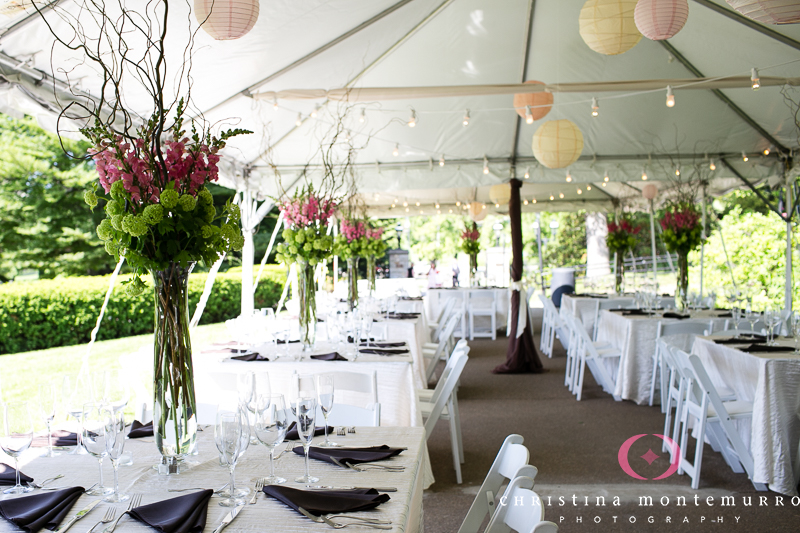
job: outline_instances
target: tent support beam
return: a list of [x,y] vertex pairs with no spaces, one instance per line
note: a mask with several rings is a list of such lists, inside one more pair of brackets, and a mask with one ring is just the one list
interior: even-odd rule
[[764,35],[800,51],[800,42],[793,39],[753,20],[748,18],[733,10],[727,8],[708,0],[694,0],[694,2],[748,27]]
[[[520,82],[524,83],[527,76],[529,52],[532,33],[532,22],[536,1],[530,0],[526,20],[524,49],[522,54],[523,58],[521,68]],[[516,114],[514,126],[513,144],[511,148],[511,176],[516,179],[517,148],[520,134],[522,117]]]
[[785,282],[785,297],[784,310],[792,311],[793,303],[793,258],[792,235],[792,224],[791,215],[794,207],[793,188],[793,181],[787,165],[784,167],[785,179],[786,205],[786,230],[787,234],[786,247]]
[[746,178],[729,163],[725,158],[721,158],[720,160],[725,166],[727,168],[752,190],[766,206],[780,217],[785,220],[784,215],[774,206],[770,202],[763,194],[760,190],[759,190]]
[[[785,154],[790,151],[751,117],[719,89],[711,89],[714,95],[730,108],[736,114],[763,137],[767,140],[780,152]],[[684,66],[688,70],[698,78],[706,77],[695,66],[670,43],[667,40],[657,41]]]

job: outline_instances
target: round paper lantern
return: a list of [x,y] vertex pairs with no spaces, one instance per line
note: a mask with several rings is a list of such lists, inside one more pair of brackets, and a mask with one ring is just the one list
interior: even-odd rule
[[491,186],[489,193],[489,197],[493,203],[503,205],[508,204],[511,197],[511,192],[510,185],[506,183]]
[[741,14],[756,21],[767,24],[783,24],[800,23],[800,2],[795,0],[726,0],[728,4]]
[[663,40],[671,38],[682,29],[688,17],[689,10],[687,0],[639,0],[635,8],[634,18],[638,30],[647,38],[653,40]]
[[547,121],[538,128],[533,137],[532,147],[534,155],[539,162],[548,168],[563,168],[572,164],[580,157],[584,143],[583,136],[579,128],[571,120],[562,119],[553,121]]
[[[533,120],[539,120],[548,114],[553,103],[553,97],[552,93],[545,91],[534,93],[522,93],[514,95],[513,104],[516,111],[522,118],[526,118],[527,106],[530,106],[531,115]],[[546,85],[542,82],[532,80],[524,83],[531,84]]]
[[579,17],[579,33],[588,46],[596,52],[606,55],[615,55],[624,53],[637,44],[642,36],[636,26],[634,15],[637,0],[588,0],[581,10]]
[[469,212],[471,219],[475,222],[479,222],[486,218],[487,214],[487,210],[485,209],[483,204],[479,202],[472,202],[469,206]]
[[255,24],[259,15],[259,0],[195,0],[194,4],[196,17],[202,28],[213,38],[217,40],[231,40],[240,38],[249,32]]
[[649,200],[653,200],[657,195],[658,191],[658,187],[653,183],[647,183],[642,189],[642,194],[645,199]]

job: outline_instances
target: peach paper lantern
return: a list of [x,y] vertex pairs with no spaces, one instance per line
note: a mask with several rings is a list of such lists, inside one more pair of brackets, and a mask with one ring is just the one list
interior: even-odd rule
[[581,155],[584,143],[583,135],[578,127],[570,120],[563,119],[559,120],[548,121],[541,125],[533,136],[532,147],[534,155],[538,161],[546,167],[551,169],[567,167],[576,161]]
[[469,212],[471,219],[475,222],[479,222],[486,218],[487,214],[487,211],[482,203],[478,202],[472,202],[469,206]]
[[587,45],[596,52],[606,55],[616,55],[621,54],[631,49],[638,43],[642,36],[636,26],[634,15],[637,0],[588,0],[581,9],[579,17],[579,33]]
[[741,14],[758,22],[766,24],[785,24],[800,23],[800,2],[795,0],[726,0],[728,4]]
[[[534,93],[519,93],[514,95],[513,104],[516,111],[523,119],[527,118],[526,113],[529,105],[531,116],[534,121],[542,118],[548,114],[553,103],[553,94],[545,91]],[[529,80],[524,83],[531,84],[545,85],[542,81]]]
[[194,4],[196,17],[202,28],[213,38],[217,40],[232,40],[240,38],[249,32],[255,24],[259,15],[259,0],[195,0]]
[[689,10],[687,0],[639,0],[635,8],[634,17],[637,28],[644,36],[651,40],[663,40],[671,38],[681,30],[687,21]]
[[658,187],[653,183],[647,183],[642,189],[642,194],[645,199],[649,200],[653,200],[657,195],[658,191]]

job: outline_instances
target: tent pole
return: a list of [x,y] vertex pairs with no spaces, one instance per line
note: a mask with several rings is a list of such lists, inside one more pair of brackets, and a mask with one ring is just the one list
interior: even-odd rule
[[542,240],[541,235],[541,213],[537,213],[537,243],[539,262],[539,269],[540,279],[542,294],[546,294],[544,277],[543,264]]
[[255,294],[262,273],[266,262],[272,250],[274,243],[282,225],[283,221],[283,213],[281,212],[276,222],[276,224],[268,246],[266,251],[263,257],[254,283],[253,291]]
[[254,214],[254,202],[252,198],[252,194],[249,189],[245,189],[243,196],[241,213],[242,231],[244,238],[244,245],[242,249],[242,275],[241,298],[241,316],[250,317],[254,310],[253,279],[254,254],[254,226],[253,222]]
[[791,173],[786,171],[788,166],[787,164],[784,169],[786,180],[786,230],[787,234],[786,249],[785,284],[785,297],[784,310],[791,311],[793,306],[792,283],[793,256],[792,251],[792,227],[793,197],[793,191]]
[[701,199],[702,225],[702,232],[700,266],[700,298],[703,298],[704,290],[704,246],[706,238],[707,215],[706,212],[706,190],[704,185],[701,191]]
[[654,205],[653,198],[649,200],[650,207],[649,211],[650,217],[651,241],[651,250],[653,266],[654,286],[654,290],[658,292],[657,264],[656,245],[655,231],[654,212]]

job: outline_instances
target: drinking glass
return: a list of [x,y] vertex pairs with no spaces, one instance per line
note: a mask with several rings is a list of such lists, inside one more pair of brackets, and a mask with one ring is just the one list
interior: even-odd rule
[[780,324],[781,320],[781,314],[780,310],[769,308],[764,312],[764,319],[766,324],[768,328],[768,345],[776,345],[777,343],[775,340],[774,328]]
[[39,412],[41,417],[45,423],[47,429],[48,441],[47,452],[42,456],[47,457],[53,457],[61,454],[53,450],[52,427],[52,423],[55,418],[59,394],[59,389],[55,382],[50,381],[44,384],[40,384],[38,390]]
[[[235,414],[239,413],[240,417],[245,418],[244,411],[239,404],[230,402],[217,405],[217,409],[215,429],[215,444],[219,453],[219,460],[220,466],[229,467],[224,455],[224,448],[222,438],[218,430],[223,415]],[[250,489],[246,487],[238,488],[234,487],[232,492],[230,486],[226,484],[226,487],[218,493],[221,497],[230,498],[242,498],[246,496],[250,493]],[[249,428],[246,432],[244,429],[248,425],[242,424],[242,445],[237,456],[241,457],[249,444]]]
[[27,402],[10,402],[3,405],[0,411],[0,449],[14,459],[14,467],[16,471],[16,481],[15,486],[5,490],[3,494],[20,494],[31,492],[34,488],[21,484],[18,462],[19,456],[30,447],[33,437],[33,422]]
[[103,471],[103,461],[109,454],[109,441],[114,439],[113,418],[113,412],[109,406],[98,402],[93,402],[83,405],[81,416],[81,440],[87,452],[98,460],[100,477],[98,486],[87,494],[106,495],[113,493],[113,489],[104,486]]
[[88,374],[92,393],[93,393],[93,402],[105,402],[108,395],[109,381],[109,375],[108,371],[102,370],[100,371],[93,371]]
[[796,312],[791,315],[791,324],[792,332],[794,339],[795,347],[794,354],[800,354],[800,313]]
[[[244,374],[239,374],[237,386],[239,397],[239,402],[243,409],[247,417],[248,424],[252,427],[255,422],[257,411],[257,401],[259,396],[269,396],[271,391],[269,376],[267,372],[251,372]],[[258,444],[258,439],[252,434],[249,436],[251,444]]]
[[329,342],[339,344],[339,330],[338,323],[336,319],[335,315],[330,314],[326,320],[326,329]]
[[[85,404],[95,401],[91,383],[86,374],[66,374],[63,378],[62,391],[67,414],[75,419],[79,425],[81,422],[81,415]],[[71,454],[87,454],[80,438],[78,438],[78,444]],[[76,434],[80,435],[81,432],[79,428]]]
[[235,480],[235,470],[236,464],[240,456],[242,445],[243,425],[242,414],[240,410],[232,411],[225,411],[218,413],[215,429],[215,440],[225,463],[229,469],[230,477],[229,486],[230,496],[221,500],[219,505],[226,507],[233,507],[245,504],[245,499],[236,497]]
[[274,464],[274,450],[284,441],[288,425],[288,416],[283,395],[262,395],[258,397],[256,421],[253,427],[257,438],[261,443],[268,447],[270,460],[270,474],[265,480],[265,484],[278,484],[285,483],[286,479],[275,475]]
[[[361,325],[361,329],[362,333],[366,338],[366,345],[368,349],[370,345],[370,333],[372,329],[373,325],[373,320],[371,312],[365,312],[362,314]],[[358,352],[358,345],[356,349]]]
[[338,447],[338,444],[329,440],[328,431],[328,417],[334,405],[334,376],[331,374],[318,374],[316,376],[317,401],[322,411],[325,423],[325,441],[318,446],[322,447]]
[[752,311],[752,301],[748,300],[744,313],[745,320],[749,322],[751,327],[751,331],[755,331],[755,325],[759,318],[759,313]]
[[128,500],[130,496],[119,492],[118,471],[120,464],[120,459],[124,451],[124,447],[127,435],[126,430],[125,416],[121,409],[115,410],[112,405],[111,412],[111,423],[107,438],[108,446],[108,455],[112,463],[114,476],[113,493],[103,499],[108,502],[116,503]]
[[309,475],[309,450],[315,431],[315,422],[317,403],[317,395],[314,377],[310,375],[303,375],[293,374],[291,407],[296,419],[296,425],[301,442],[304,448],[305,456],[305,475],[294,479],[299,483],[309,484],[319,482],[318,478]]

